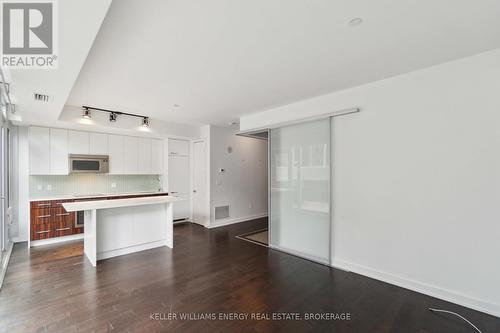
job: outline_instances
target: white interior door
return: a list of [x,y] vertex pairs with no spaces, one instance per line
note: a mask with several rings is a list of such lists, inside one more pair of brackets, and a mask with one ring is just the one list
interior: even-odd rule
[[206,146],[205,141],[197,141],[193,143],[193,222],[200,224],[204,224],[209,218],[209,213],[207,199],[207,179]]

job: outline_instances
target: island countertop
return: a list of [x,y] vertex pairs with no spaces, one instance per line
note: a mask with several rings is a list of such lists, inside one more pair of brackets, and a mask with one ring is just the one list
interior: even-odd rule
[[169,195],[160,196],[144,197],[122,199],[102,200],[87,201],[62,203],[62,205],[67,212],[91,210],[114,208],[157,204],[177,202],[186,200],[186,199]]

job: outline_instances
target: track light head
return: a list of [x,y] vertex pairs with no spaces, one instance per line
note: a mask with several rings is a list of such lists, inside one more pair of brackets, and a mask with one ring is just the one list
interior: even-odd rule
[[109,116],[109,121],[112,122],[116,122],[117,118],[117,114],[113,112],[111,112]]
[[142,120],[142,126],[145,127],[149,127],[149,117],[144,117]]
[[82,118],[83,117],[85,119],[91,119],[91,114],[89,109],[85,108],[83,112]]

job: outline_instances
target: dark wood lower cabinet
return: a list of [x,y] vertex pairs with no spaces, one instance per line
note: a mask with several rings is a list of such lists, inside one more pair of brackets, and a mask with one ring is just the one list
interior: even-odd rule
[[32,224],[31,227],[31,240],[38,240],[50,238],[54,237],[54,226],[52,222],[45,222],[47,223],[42,223]]
[[30,205],[30,215],[31,233],[30,237],[31,241],[83,233],[85,227],[76,225],[77,213],[75,212],[67,213],[62,204],[66,202],[101,200],[122,199],[153,196],[159,196],[168,195],[165,193],[156,193],[152,194],[132,195],[121,196],[117,195],[113,196],[76,199],[56,200],[32,201]]
[[[75,233],[74,230],[76,214],[75,212],[68,213],[62,206],[62,202],[72,202],[72,200],[55,200],[53,201],[37,201],[31,202],[30,218],[31,222],[31,233],[30,237],[31,241],[51,238],[71,235]],[[83,228],[77,228],[79,229],[77,233],[81,233]]]

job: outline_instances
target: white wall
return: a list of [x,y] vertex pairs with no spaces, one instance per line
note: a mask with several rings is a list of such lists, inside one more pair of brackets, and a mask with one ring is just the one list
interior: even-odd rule
[[500,96],[500,49],[482,54],[347,90],[303,101],[241,119],[242,129],[258,128],[360,105],[363,112],[334,118],[333,139],[334,158],[333,167],[333,242],[332,251],[333,265],[445,299],[500,316],[500,268],[498,264],[500,249]]
[[[233,128],[210,126],[210,172],[211,226],[220,225],[260,217],[267,215],[267,196],[268,192],[267,175],[267,141],[238,136],[234,135],[237,131]],[[230,218],[214,220],[214,207],[230,204]],[[218,172],[221,168],[226,170],[222,173]],[[231,147],[232,153],[228,152],[228,147]]]

